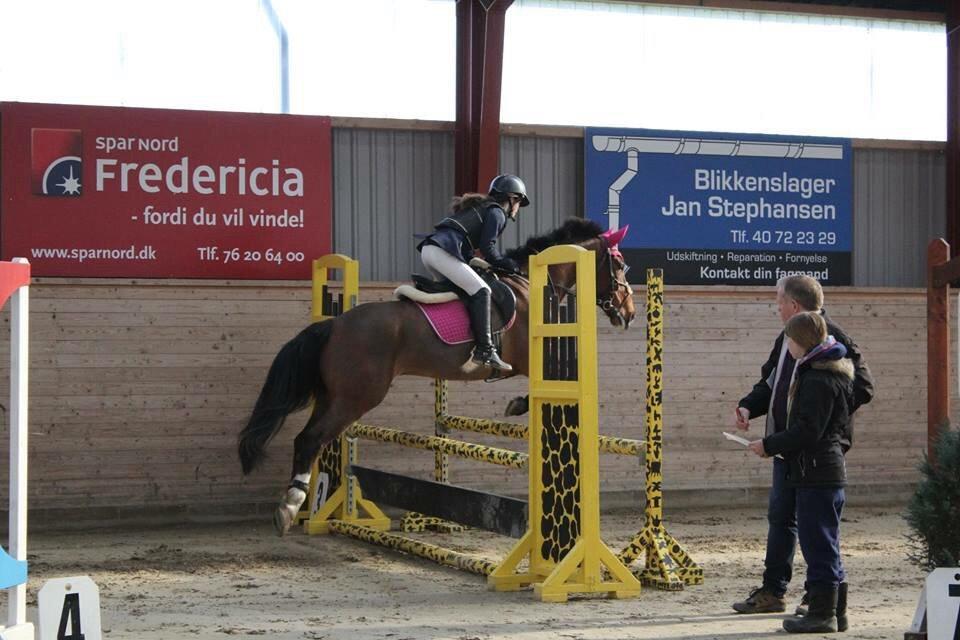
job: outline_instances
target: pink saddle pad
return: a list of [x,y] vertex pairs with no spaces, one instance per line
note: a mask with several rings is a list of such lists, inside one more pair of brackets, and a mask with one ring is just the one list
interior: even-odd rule
[[[474,338],[470,326],[469,318],[464,304],[459,299],[445,303],[429,304],[415,303],[424,315],[436,334],[444,343],[453,345],[473,342]],[[512,317],[502,331],[508,330],[513,324],[515,317]]]

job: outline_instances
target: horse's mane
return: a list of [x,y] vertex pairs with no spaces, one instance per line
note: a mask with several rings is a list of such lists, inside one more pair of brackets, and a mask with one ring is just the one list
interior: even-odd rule
[[546,234],[528,238],[525,244],[519,247],[506,251],[505,255],[523,265],[527,263],[530,255],[536,254],[552,246],[563,244],[577,244],[598,236],[604,232],[603,228],[595,221],[579,218],[568,218],[562,226]]

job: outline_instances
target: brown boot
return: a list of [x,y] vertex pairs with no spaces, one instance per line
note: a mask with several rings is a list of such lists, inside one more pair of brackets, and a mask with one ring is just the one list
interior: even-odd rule
[[774,613],[784,612],[786,608],[785,598],[782,596],[778,596],[766,587],[760,587],[751,591],[747,598],[743,601],[737,602],[732,605],[733,609],[739,613],[747,614]]

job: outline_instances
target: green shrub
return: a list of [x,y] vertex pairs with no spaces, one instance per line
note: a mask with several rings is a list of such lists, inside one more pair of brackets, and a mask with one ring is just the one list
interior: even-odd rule
[[943,430],[935,445],[936,467],[932,466],[926,454],[919,468],[922,478],[908,505],[905,519],[912,530],[908,538],[910,545],[909,558],[929,570],[938,567],[960,567],[960,431],[948,429]]

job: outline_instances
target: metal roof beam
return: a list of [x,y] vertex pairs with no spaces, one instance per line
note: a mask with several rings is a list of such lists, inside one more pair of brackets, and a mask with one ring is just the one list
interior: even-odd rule
[[504,39],[505,13],[514,0],[457,0],[456,13],[457,28],[456,63],[455,187],[458,194],[468,191],[485,191],[486,185],[498,172],[499,158],[500,111]]
[[946,4],[951,0],[859,0],[791,0],[787,1],[773,0],[608,0],[614,2],[637,4],[649,4],[768,12],[809,14],[818,15],[917,21],[941,23],[945,21]]

